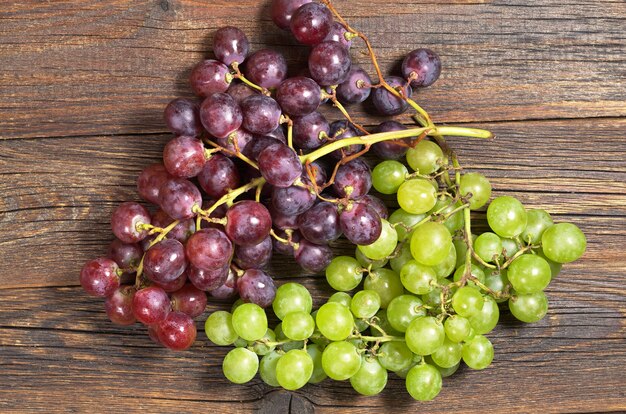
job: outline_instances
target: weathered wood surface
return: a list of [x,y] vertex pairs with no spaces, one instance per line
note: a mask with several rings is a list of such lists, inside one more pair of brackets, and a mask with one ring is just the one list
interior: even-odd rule
[[[626,261],[623,244],[626,239],[626,60],[626,4],[622,1],[517,2],[507,1],[386,2],[381,0],[337,3],[352,23],[370,34],[386,69],[397,67],[398,59],[413,46],[428,45],[440,52],[445,62],[441,81],[417,95],[438,122],[470,122],[495,131],[497,139],[487,142],[451,139],[465,167],[485,172],[493,181],[495,194],[516,194],[529,206],[546,208],[560,220],[576,222],[588,236],[588,251],[580,262],[567,266],[548,290],[551,309],[544,321],[533,325],[516,324],[506,312],[501,324],[491,336],[497,351],[493,366],[482,372],[463,371],[447,381],[438,400],[427,404],[410,401],[399,378],[390,379],[390,387],[378,398],[357,397],[348,384],[327,382],[292,393],[272,390],[257,380],[247,387],[228,384],[218,367],[226,350],[212,345],[201,336],[192,350],[178,355],[154,346],[140,326],[119,329],[107,321],[101,301],[86,297],[77,286],[77,274],[84,260],[103,254],[111,237],[107,222],[112,209],[121,201],[136,199],[134,183],[139,170],[157,159],[168,138],[161,121],[162,105],[174,96],[187,95],[186,77],[192,64],[209,53],[212,31],[224,24],[238,25],[248,32],[254,49],[268,45],[287,52],[291,66],[302,60],[307,51],[271,26],[265,1],[64,1],[45,2],[29,1],[4,3],[0,8],[0,340],[0,412],[245,412],[364,412],[388,410],[438,412],[567,412],[626,411]],[[274,261],[274,272],[281,278],[293,277],[312,288],[318,304],[329,292],[322,278],[303,275],[291,261]],[[365,108],[357,108],[357,118],[369,124],[378,122]]]

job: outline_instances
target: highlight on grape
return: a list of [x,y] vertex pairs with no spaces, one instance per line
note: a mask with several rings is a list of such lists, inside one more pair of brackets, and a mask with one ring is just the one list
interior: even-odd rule
[[[153,341],[176,351],[190,348],[198,335],[194,319],[204,314],[209,298],[236,299],[230,312],[217,310],[206,317],[204,333],[216,345],[232,347],[223,360],[223,374],[234,383],[246,383],[257,375],[268,385],[293,390],[329,379],[349,382],[360,395],[376,395],[385,388],[389,372],[405,379],[407,392],[416,400],[433,400],[441,390],[442,378],[452,375],[462,363],[475,370],[487,369],[494,357],[494,347],[486,335],[497,325],[501,307],[507,307],[515,318],[527,323],[540,321],[549,310],[545,290],[564,264],[581,258],[586,248],[586,237],[574,223],[554,223],[548,211],[526,208],[518,199],[508,196],[493,197],[490,181],[481,174],[464,170],[443,137],[491,138],[491,132],[477,129],[435,125],[428,114],[411,98],[413,90],[433,85],[441,73],[441,60],[434,51],[422,48],[407,53],[398,77],[383,75],[368,37],[349,25],[328,0],[272,0],[271,17],[279,28],[290,32],[299,43],[310,46],[307,71],[289,77],[285,56],[267,48],[251,53],[247,36],[237,27],[223,27],[213,35],[214,58],[201,61],[191,70],[190,85],[198,100],[178,98],[166,105],[164,121],[175,137],[164,147],[162,163],[146,166],[137,179],[138,194],[155,208],[134,202],[123,203],[112,213],[111,224],[115,238],[105,256],[86,262],[80,273],[80,283],[88,294],[105,298],[105,311],[112,322],[120,325],[145,324]],[[325,274],[328,284],[337,292],[316,310],[307,288],[289,281],[277,287],[267,268],[273,254],[291,256],[306,272]],[[354,121],[346,108],[369,99],[381,115],[394,116],[412,109],[417,126],[410,128],[389,118],[371,131]],[[371,75],[351,61],[350,51],[361,40],[375,70]],[[485,208],[490,231],[479,234],[472,233],[472,211]],[[334,256],[329,244],[342,236],[355,245],[353,256]],[[392,212],[372,191],[396,197],[399,207]],[[337,109],[337,120],[329,120],[317,110],[326,102]],[[381,160],[372,168],[361,156],[370,150]],[[274,315],[280,322],[270,328]]]

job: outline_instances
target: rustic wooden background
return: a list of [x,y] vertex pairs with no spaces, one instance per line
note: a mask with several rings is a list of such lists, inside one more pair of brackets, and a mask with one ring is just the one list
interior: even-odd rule
[[[498,138],[488,142],[451,139],[464,164],[491,177],[496,195],[515,194],[530,207],[546,208],[558,219],[577,223],[588,236],[588,251],[580,261],[567,266],[548,290],[551,309],[545,320],[533,325],[518,324],[505,312],[501,326],[491,335],[497,353],[492,367],[479,373],[464,369],[446,382],[440,396],[432,403],[414,403],[404,391],[403,381],[391,376],[388,389],[375,398],[358,397],[346,383],[326,382],[291,393],[271,389],[257,379],[245,386],[230,385],[221,375],[220,362],[226,350],[212,345],[201,335],[191,351],[178,354],[154,346],[142,327],[120,328],[108,323],[100,301],[86,296],[77,285],[78,271],[85,260],[104,254],[111,237],[107,218],[119,202],[137,199],[134,182],[139,170],[158,159],[163,146],[169,138],[161,119],[162,108],[173,97],[189,94],[186,80],[191,66],[209,53],[213,30],[229,23],[247,31],[254,50],[269,45],[287,53],[292,68],[306,57],[306,50],[273,26],[268,16],[268,1],[178,0],[46,1],[2,1],[0,20],[0,412],[243,412],[366,412],[387,410],[441,412],[565,412],[626,411],[626,143],[626,3],[622,0],[535,0],[531,2],[510,0],[398,0],[337,1],[337,5],[355,26],[368,32],[386,69],[396,70],[403,55],[416,46],[430,46],[441,54],[445,68],[439,82],[416,96],[437,122],[475,125],[493,130]],[[273,267],[279,278],[293,278],[315,289],[317,303],[328,291],[322,278],[302,275],[290,260]],[[370,125],[378,122],[367,107],[356,109],[358,119]]]

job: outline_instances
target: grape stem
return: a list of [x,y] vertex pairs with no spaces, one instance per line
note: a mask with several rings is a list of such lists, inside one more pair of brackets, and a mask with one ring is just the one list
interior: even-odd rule
[[[146,251],[157,243],[163,240],[169,232],[177,226],[180,222],[179,220],[175,220],[170,224],[166,227],[162,229],[160,233],[155,239],[151,241]],[[137,274],[136,276],[135,287],[139,288],[141,281],[141,276],[143,272],[143,266],[145,254],[145,252],[136,270]]]
[[245,84],[249,87],[258,91],[267,96],[270,96],[270,92],[269,90],[254,83],[247,79],[242,73],[239,68],[238,62],[234,62],[230,65],[235,73],[230,75],[233,78],[241,80]]

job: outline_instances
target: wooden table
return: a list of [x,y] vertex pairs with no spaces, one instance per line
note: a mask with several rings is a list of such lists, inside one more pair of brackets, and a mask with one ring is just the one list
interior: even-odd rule
[[[326,382],[291,393],[270,389],[258,379],[243,387],[227,383],[219,367],[226,349],[215,347],[201,335],[192,350],[177,354],[155,346],[140,325],[123,329],[108,323],[101,301],[87,296],[78,286],[78,273],[85,260],[103,255],[111,238],[108,220],[111,212],[121,201],[136,200],[135,180],[139,170],[158,159],[169,136],[162,122],[162,108],[172,97],[189,95],[187,79],[191,65],[209,54],[213,30],[229,23],[247,31],[254,50],[268,45],[286,53],[291,67],[306,58],[306,50],[275,28],[268,17],[268,1],[176,0],[48,1],[3,2],[0,12],[0,336],[0,412],[241,412],[256,409],[266,412],[364,412],[385,410],[431,412],[581,412],[626,410],[626,92],[626,3],[622,0],[521,1],[451,0],[433,2],[368,0],[336,3],[351,22],[369,34],[385,69],[398,71],[399,59],[414,47],[429,46],[441,53],[445,69],[438,83],[415,96],[439,123],[468,124],[493,130],[498,138],[490,142],[450,139],[465,166],[491,177],[495,195],[514,194],[530,207],[548,209],[557,220],[577,223],[588,236],[588,249],[582,260],[567,266],[549,288],[550,313],[534,326],[515,323],[506,311],[498,328],[490,336],[497,350],[493,366],[481,372],[464,369],[447,381],[434,403],[416,403],[405,394],[403,381],[392,376],[388,389],[376,398],[358,397],[347,383]],[[289,259],[274,262],[274,274],[312,286],[317,304],[329,293],[323,277],[303,275]],[[358,107],[355,118],[369,126],[381,121]],[[353,51],[359,63],[367,60]]]

